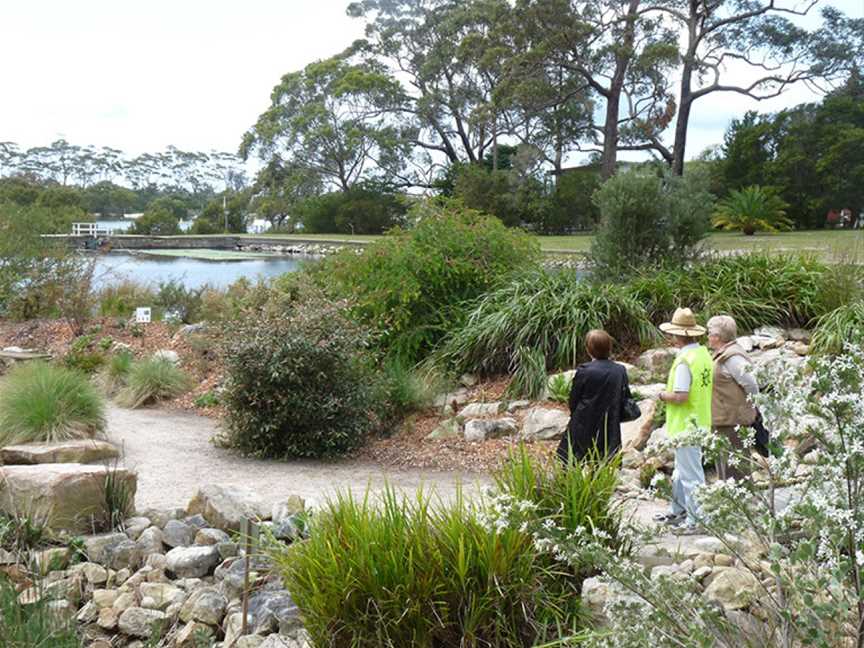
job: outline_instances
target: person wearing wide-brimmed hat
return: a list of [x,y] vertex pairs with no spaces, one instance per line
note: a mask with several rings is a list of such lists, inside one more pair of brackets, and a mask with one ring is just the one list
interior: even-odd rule
[[[707,330],[698,324],[690,308],[679,308],[675,312],[671,321],[660,325],[660,330],[667,334],[672,345],[679,349],[670,371],[666,389],[657,397],[666,404],[666,433],[672,440],[695,427],[706,432],[711,429],[711,410],[713,379],[713,361],[707,348],[698,342]],[[683,446],[676,448],[672,485],[673,496],[670,511],[656,518],[676,526],[680,531],[687,532],[697,529],[699,509],[694,497],[695,489],[705,483],[701,446]]]

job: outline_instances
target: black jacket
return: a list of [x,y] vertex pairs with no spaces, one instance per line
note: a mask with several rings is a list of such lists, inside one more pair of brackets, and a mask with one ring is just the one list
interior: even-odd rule
[[610,360],[595,360],[579,366],[573,378],[569,402],[571,414],[567,435],[563,437],[558,449],[558,454],[566,463],[568,456],[568,449],[570,446],[576,459],[582,459],[596,447],[601,457],[611,455],[618,451],[621,446],[620,418],[624,398],[631,398],[626,368]]

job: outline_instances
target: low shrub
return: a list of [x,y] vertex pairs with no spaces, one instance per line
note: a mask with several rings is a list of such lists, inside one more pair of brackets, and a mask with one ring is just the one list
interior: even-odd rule
[[21,443],[57,441],[70,438],[91,437],[105,428],[104,400],[86,377],[75,371],[41,362],[33,362],[13,368],[6,377],[0,391],[0,446]]
[[116,400],[122,407],[135,408],[160,401],[178,397],[190,388],[190,381],[187,375],[173,363],[158,357],[131,363],[126,380],[126,385],[118,392]]
[[196,397],[193,402],[196,407],[203,408],[216,407],[220,402],[219,397],[212,391],[208,391]]
[[601,221],[591,245],[591,259],[597,275],[604,278],[626,276],[638,268],[654,267],[667,263],[682,265],[698,256],[701,252],[699,244],[708,234],[714,197],[707,189],[707,178],[699,174],[688,174],[683,177],[660,177],[650,170],[635,169],[617,175],[606,181],[594,194],[593,198],[600,210]]
[[169,316],[187,324],[199,321],[203,300],[203,294],[209,287],[191,288],[179,281],[173,279],[167,282],[161,282],[156,293],[154,303],[164,317]]
[[346,317],[346,303],[332,301],[312,290],[305,297],[285,306],[282,312],[261,311],[232,323],[227,329],[224,353],[227,379],[223,400],[226,410],[223,443],[250,455],[275,458],[332,456],[343,454],[359,446],[377,426],[384,401],[384,393],[369,347],[371,340],[369,332]]
[[101,350],[95,347],[94,337],[91,335],[81,335],[73,341],[69,350],[63,358],[63,362],[64,366],[70,369],[76,370],[88,375],[96,373],[105,363],[106,359]]
[[151,287],[129,280],[124,280],[102,287],[96,294],[99,314],[106,317],[129,317],[133,315],[136,308],[155,305],[155,294]]
[[[562,373],[551,377],[548,382],[549,399],[558,402],[565,403],[569,402],[569,397],[572,386],[572,379],[568,379],[567,375]],[[633,398],[636,398],[635,393]]]
[[544,355],[549,368],[571,368],[587,358],[583,340],[589,330],[597,328],[605,329],[623,346],[641,346],[656,340],[658,335],[643,304],[626,287],[606,284],[595,285],[584,280],[572,271],[538,270],[521,275],[502,286],[486,293],[473,304],[463,324],[454,330],[432,357],[432,362],[443,369],[487,373],[504,372],[517,365],[516,351],[521,347],[537,350]]
[[499,220],[450,202],[441,205],[429,202],[416,205],[409,214],[409,219],[418,223],[410,230],[394,229],[358,254],[350,249],[327,260],[315,275],[318,282],[336,296],[352,300],[351,309],[355,316],[381,333],[384,346],[407,361],[416,361],[430,351],[438,341],[462,319],[463,305],[508,278],[512,271],[533,266],[539,257],[539,249],[535,240],[527,234],[506,228]]

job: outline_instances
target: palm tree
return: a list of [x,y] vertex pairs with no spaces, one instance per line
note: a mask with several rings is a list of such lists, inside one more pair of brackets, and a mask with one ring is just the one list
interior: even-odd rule
[[775,232],[792,229],[793,223],[786,215],[787,204],[770,188],[754,185],[741,190],[733,190],[726,199],[719,202],[713,217],[714,226],[721,229],[742,231],[745,235],[752,235],[757,231]]

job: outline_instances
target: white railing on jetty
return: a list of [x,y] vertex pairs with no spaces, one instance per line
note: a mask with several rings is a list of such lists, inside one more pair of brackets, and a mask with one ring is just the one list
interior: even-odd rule
[[99,228],[98,223],[94,222],[76,222],[72,224],[72,236],[85,236],[94,237],[109,236],[111,232],[107,229],[103,228]]

